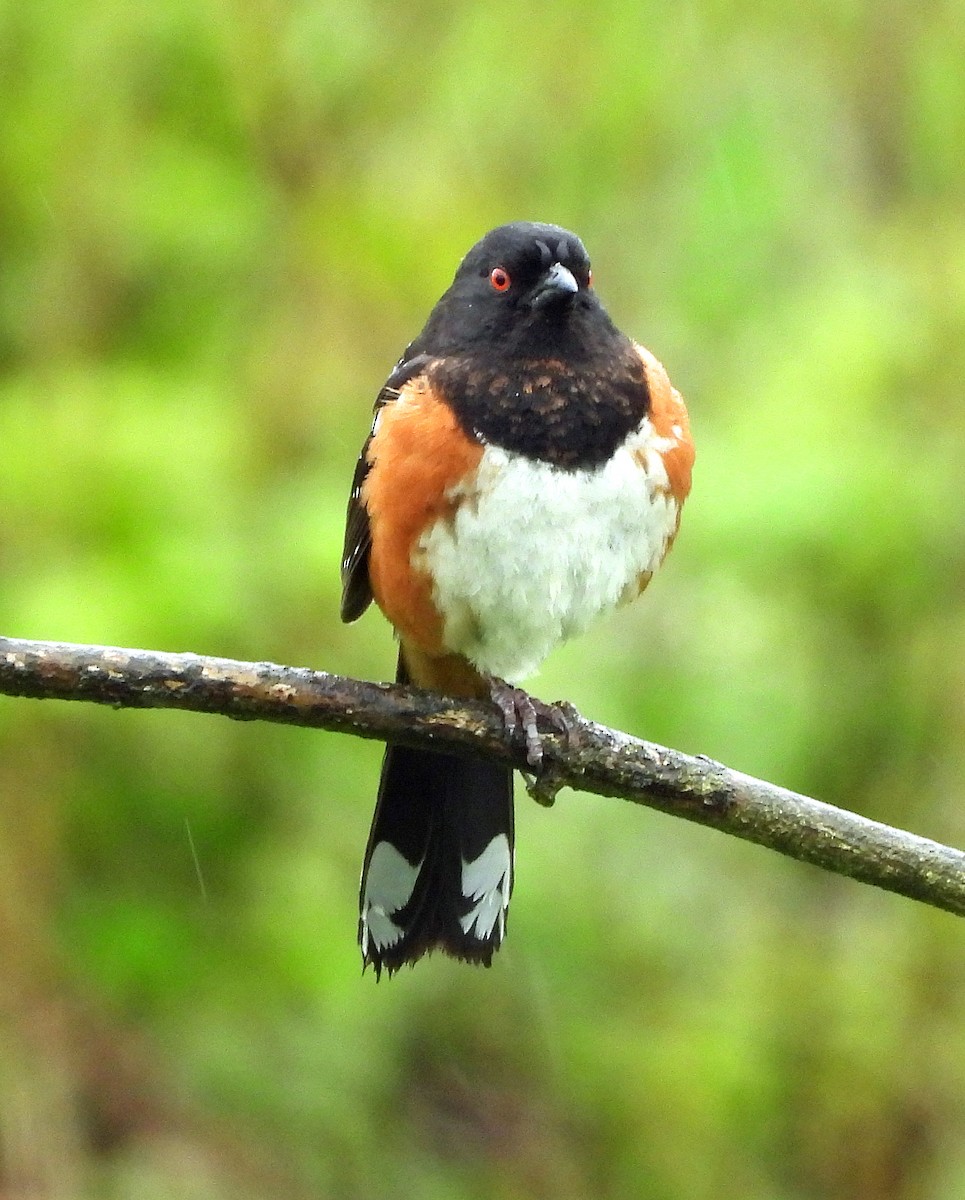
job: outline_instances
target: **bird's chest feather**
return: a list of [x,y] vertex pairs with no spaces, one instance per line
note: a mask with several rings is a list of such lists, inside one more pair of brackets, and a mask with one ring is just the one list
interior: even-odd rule
[[635,597],[661,562],[676,530],[680,510],[671,490],[661,454],[666,439],[659,437],[646,417],[604,464],[584,469],[566,469],[491,445],[486,446],[476,469],[449,489],[450,512],[427,527],[412,549],[412,565],[431,579],[433,600],[442,620],[445,649],[463,654],[481,670],[515,682],[532,673],[556,644],[585,630],[598,616]]

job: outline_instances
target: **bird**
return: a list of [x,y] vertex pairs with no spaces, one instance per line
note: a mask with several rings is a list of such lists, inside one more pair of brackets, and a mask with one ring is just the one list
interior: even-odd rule
[[[554,648],[641,593],[673,544],[690,486],[694,452],[686,406],[657,357],[616,328],[596,293],[588,253],[579,237],[556,224],[519,221],[493,228],[469,249],[419,335],[408,345],[376,398],[373,422],[357,462],[348,504],[342,570],[341,619],[354,622],[374,600],[399,637],[397,681],[454,697],[493,700],[525,739],[529,764],[539,766],[538,706],[520,687]],[[364,966],[390,975],[433,950],[487,967],[504,938],[515,867],[512,769],[485,759],[388,744],[360,884],[358,937]]]

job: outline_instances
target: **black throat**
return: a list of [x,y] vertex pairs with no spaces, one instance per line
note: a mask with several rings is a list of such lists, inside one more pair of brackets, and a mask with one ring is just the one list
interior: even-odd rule
[[556,357],[515,358],[472,354],[446,356],[431,364],[430,379],[447,399],[466,433],[501,448],[566,469],[594,468],[606,462],[649,411],[650,401],[644,364],[630,342],[621,336],[618,345],[611,344],[606,355],[592,354],[570,362]]

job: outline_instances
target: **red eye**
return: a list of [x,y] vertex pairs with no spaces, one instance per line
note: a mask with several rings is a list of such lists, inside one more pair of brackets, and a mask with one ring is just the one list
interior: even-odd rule
[[491,272],[489,278],[491,286],[498,292],[504,292],[508,290],[511,285],[511,279],[509,274],[503,267],[496,267]]
[[592,288],[593,282],[593,275],[592,270],[588,270],[587,277],[587,288]]

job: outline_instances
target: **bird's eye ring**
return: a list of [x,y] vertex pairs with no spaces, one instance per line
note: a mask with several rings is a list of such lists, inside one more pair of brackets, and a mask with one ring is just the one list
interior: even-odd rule
[[490,272],[489,279],[490,283],[493,289],[498,292],[504,292],[508,290],[511,285],[511,279],[509,274],[503,267],[496,267]]

